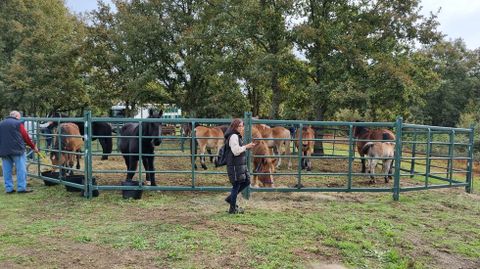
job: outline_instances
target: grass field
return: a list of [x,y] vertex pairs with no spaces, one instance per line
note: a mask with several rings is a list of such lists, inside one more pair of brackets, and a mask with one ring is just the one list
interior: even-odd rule
[[[229,215],[224,200],[226,193],[177,192],[145,192],[141,201],[122,200],[120,192],[102,192],[98,198],[87,200],[74,193],[68,193],[63,186],[45,187],[41,181],[32,179],[29,184],[36,192],[29,194],[4,195],[3,183],[0,190],[0,268],[276,268],[325,268],[328,264],[344,268],[480,268],[480,189],[477,183],[473,194],[468,194],[461,188],[402,193],[399,202],[393,202],[391,193],[253,193],[250,200],[240,199],[240,204],[247,212],[241,215]],[[319,178],[305,177],[305,184],[313,186],[335,186],[346,180],[328,176]],[[164,161],[158,157],[157,170],[189,169],[189,161]],[[344,169],[345,163],[314,160],[314,171],[335,171]],[[166,184],[190,184],[188,175],[157,175],[159,182]],[[94,159],[95,169],[124,169],[120,156],[104,162]],[[199,175],[199,184],[228,185],[224,175]],[[99,183],[118,185],[125,174],[98,174]],[[420,178],[402,178],[402,185],[423,184]],[[276,177],[277,184],[289,186],[295,177]],[[368,178],[355,176],[354,185],[365,186]],[[376,187],[391,186],[392,182],[385,184],[379,179]],[[353,170],[358,171],[360,167],[357,160]]]

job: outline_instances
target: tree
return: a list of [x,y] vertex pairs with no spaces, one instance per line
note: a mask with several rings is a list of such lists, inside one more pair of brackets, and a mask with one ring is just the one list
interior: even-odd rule
[[[437,23],[434,16],[424,18],[418,14],[418,1],[414,0],[405,1],[401,0],[357,1],[305,0],[299,2],[299,16],[306,19],[298,25],[295,32],[297,46],[303,52],[310,67],[306,69],[312,83],[308,91],[314,101],[316,120],[324,120],[326,116],[331,116],[337,108],[347,107],[358,109],[364,113],[370,109],[375,120],[383,116],[379,112],[390,111],[388,118],[395,114],[403,112],[403,108],[395,105],[399,103],[407,104],[409,100],[416,100],[413,96],[428,79],[435,79],[426,69],[423,77],[424,72],[417,72],[414,62],[409,61],[416,55],[412,53],[417,43],[430,44],[440,37],[435,31]],[[315,150],[317,154],[323,154],[322,143],[316,143]],[[321,136],[321,130],[317,130],[317,136]]]
[[85,93],[84,72],[81,63],[83,31],[82,23],[69,13],[61,0],[38,1],[9,0],[0,2],[0,29],[6,30],[0,32],[0,43],[6,48],[0,52],[0,91],[2,95],[2,106],[4,110],[16,109],[21,110],[28,114],[44,113],[54,109],[73,109],[85,106],[89,101]]
[[425,109],[425,113],[429,116],[430,124],[442,126],[456,126],[459,121],[461,115],[467,109],[470,100],[474,100],[479,98],[479,59],[478,54],[467,49],[464,42],[460,39],[450,42],[444,41],[433,47],[429,50],[430,56],[435,61],[435,69],[442,78],[441,84],[438,89],[427,94],[426,98],[427,102]]

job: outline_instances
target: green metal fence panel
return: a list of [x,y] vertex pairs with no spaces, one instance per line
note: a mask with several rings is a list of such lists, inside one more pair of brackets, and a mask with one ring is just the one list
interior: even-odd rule
[[[284,177],[294,180],[295,186],[267,188],[247,188],[243,194],[247,199],[252,192],[393,192],[393,199],[398,201],[401,192],[449,187],[464,187],[469,193],[472,189],[473,141],[473,128],[454,128],[409,124],[399,118],[394,122],[344,122],[293,120],[267,120],[253,119],[251,113],[244,113],[245,143],[252,142],[252,128],[254,124],[264,124],[275,126],[297,127],[290,141],[293,149],[297,149],[295,143],[299,145],[298,151],[292,150],[293,153],[281,155],[265,155],[264,158],[296,158],[296,170],[273,172],[274,177]],[[29,118],[33,121],[52,120],[58,123],[73,121],[84,123],[84,169],[76,172],[84,173],[85,180],[83,186],[75,186],[86,190],[84,196],[91,198],[93,190],[130,190],[209,191],[230,191],[225,169],[199,171],[195,170],[195,157],[214,157],[216,153],[200,155],[193,150],[187,154],[181,145],[187,138],[190,142],[190,149],[196,149],[197,143],[196,124],[209,125],[229,124],[231,119],[172,118],[166,119],[136,119],[102,118],[92,117],[90,112],[86,112],[83,118]],[[140,146],[138,171],[126,171],[129,169],[107,168],[94,168],[95,161],[93,157],[101,155],[92,143],[92,139],[101,137],[92,134],[92,122],[107,122],[113,125],[116,133],[109,136],[117,140],[122,137],[118,129],[123,123],[136,122],[142,129],[142,122],[154,122],[159,121],[165,124],[191,124],[193,133],[188,137],[177,135],[163,135],[159,137],[179,147],[166,147],[164,143],[152,154],[144,154]],[[369,175],[355,171],[355,164],[362,159],[368,160],[370,157],[355,156],[355,142],[364,141],[354,137],[353,130],[357,126],[372,128],[394,128],[396,136],[394,161],[395,168],[393,185],[369,185],[365,187],[357,186],[360,179],[369,177]],[[322,136],[311,139],[324,145],[325,154],[321,156],[312,156],[307,159],[316,163],[315,171],[302,171],[302,160],[307,160],[301,149],[304,141],[302,134],[304,125],[322,129]],[[142,157],[152,156],[172,162],[176,158],[187,158],[191,163],[187,168],[177,169],[165,167],[153,171],[143,170]],[[139,186],[125,186],[106,184],[93,185],[93,178],[97,176],[125,174],[129,172],[138,172]],[[182,175],[191,180],[186,186],[174,185],[147,186],[142,178],[148,173],[162,174],[164,178],[174,179]],[[417,186],[405,186],[401,184],[403,176],[407,176],[414,181],[422,177],[423,185]],[[251,161],[256,157],[247,152],[248,168],[252,175],[271,175],[252,170]],[[36,162],[37,174],[29,174],[42,179],[40,168],[49,167],[37,158],[31,161]],[[330,170],[321,167],[319,163],[336,163],[342,170]],[[454,164],[458,160],[467,160],[466,170],[456,168]],[[209,174],[224,183],[220,186],[213,186]],[[465,147],[467,156],[456,155],[457,147]],[[468,134],[468,142],[457,138],[459,134]],[[338,180],[332,186],[321,182],[331,179]],[[36,141],[39,145],[42,137],[37,127]],[[67,185],[73,185],[60,179],[51,181]],[[116,152],[112,152],[111,156],[124,156],[118,150],[118,145]],[[141,130],[137,138],[141,142],[144,137]],[[403,148],[411,150],[411,154],[403,154]],[[447,151],[438,150],[434,147],[448,147]],[[402,168],[402,162],[408,162],[408,169]],[[51,151],[63,151],[61,145]],[[456,175],[464,173],[466,177],[459,179]],[[387,176],[381,172],[372,176]],[[431,179],[441,183],[431,184]],[[64,135],[60,132],[52,137]],[[376,140],[380,142],[387,142],[388,140]],[[440,136],[440,140],[433,137]],[[219,179],[224,174],[224,179]]]

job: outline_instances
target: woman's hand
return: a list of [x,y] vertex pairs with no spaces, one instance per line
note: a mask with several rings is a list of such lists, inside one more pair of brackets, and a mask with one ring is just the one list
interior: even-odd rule
[[246,149],[250,149],[254,147],[256,144],[257,143],[252,142],[250,143],[246,145],[245,144]]

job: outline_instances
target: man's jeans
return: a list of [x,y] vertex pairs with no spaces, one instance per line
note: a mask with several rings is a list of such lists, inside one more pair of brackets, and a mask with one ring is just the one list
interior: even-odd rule
[[7,157],[3,157],[2,160],[3,178],[4,176],[5,190],[6,192],[10,192],[14,190],[13,179],[12,174],[13,166],[15,163],[17,178],[17,191],[25,191],[27,182],[26,183],[27,178],[26,163],[26,155],[25,153],[21,155],[11,155]]

